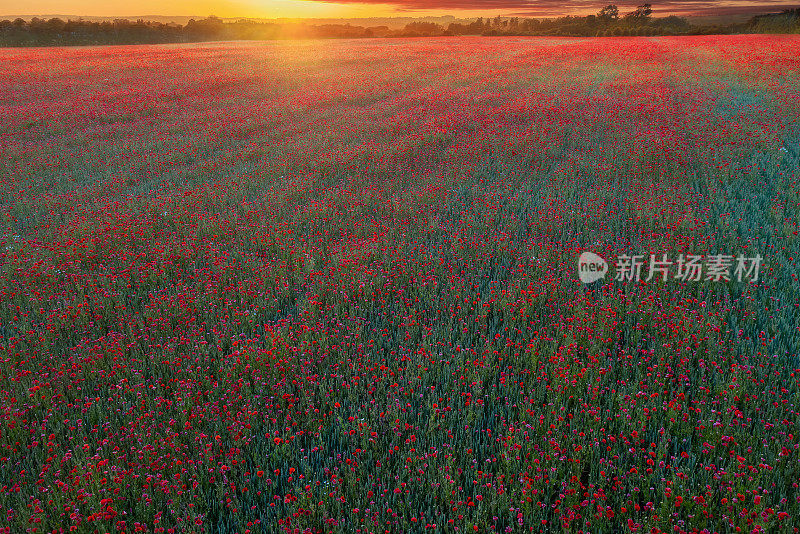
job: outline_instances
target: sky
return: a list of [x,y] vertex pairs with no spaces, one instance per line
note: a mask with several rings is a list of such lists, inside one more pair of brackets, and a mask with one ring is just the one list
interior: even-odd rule
[[[318,0],[173,0],[169,2],[157,0],[1,0],[0,15],[67,15],[131,17],[149,15],[182,16],[203,16],[214,15],[225,18],[247,17],[270,18],[290,17],[294,18],[416,16],[454,15],[461,17],[506,15],[540,17],[596,13],[606,3],[616,3],[623,13],[646,0],[625,2],[581,0],[343,0],[333,2]],[[755,0],[727,0],[723,1],[703,0],[650,0],[656,15],[724,15],[728,14],[778,11],[790,7],[797,7],[796,3]]]

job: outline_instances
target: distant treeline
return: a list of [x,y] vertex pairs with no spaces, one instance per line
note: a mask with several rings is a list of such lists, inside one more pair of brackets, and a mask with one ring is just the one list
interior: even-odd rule
[[479,18],[473,21],[451,23],[446,26],[431,22],[411,22],[401,29],[391,29],[387,26],[366,27],[348,24],[325,24],[256,22],[247,20],[228,22],[214,16],[199,20],[189,20],[187,24],[168,23],[121,19],[106,21],[68,20],[32,18],[29,22],[20,18],[0,21],[0,46],[41,46],[195,42],[225,40],[398,37],[416,37],[470,35],[501,36],[615,36],[694,35],[744,33],[800,33],[800,9],[787,10],[782,13],[756,16],[747,22],[724,25],[692,25],[687,19],[675,16],[653,17],[651,4],[644,4],[623,15],[615,5],[606,6],[595,15],[543,19],[511,17]]

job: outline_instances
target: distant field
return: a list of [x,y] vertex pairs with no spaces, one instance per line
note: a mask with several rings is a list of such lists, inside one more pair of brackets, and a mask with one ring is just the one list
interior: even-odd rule
[[[798,281],[800,184],[800,37],[713,36],[662,38],[429,38],[0,50],[0,533],[35,532],[501,532],[796,532],[800,521],[800,285]],[[647,275],[649,257],[731,255],[730,281],[705,271],[697,280]],[[609,276],[590,285],[579,282],[578,255],[588,250],[608,260]],[[615,280],[622,254],[644,256],[641,281]],[[738,256],[764,258],[757,278],[736,279]]]

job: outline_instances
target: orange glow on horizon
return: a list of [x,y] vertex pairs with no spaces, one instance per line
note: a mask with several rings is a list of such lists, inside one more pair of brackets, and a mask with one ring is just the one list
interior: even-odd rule
[[[66,2],[55,0],[5,0],[1,15],[48,15],[53,14],[79,16],[118,17],[132,17],[149,15],[166,16],[187,16],[202,17],[213,15],[225,18],[311,18],[340,17],[344,18],[410,15],[408,11],[400,11],[390,4],[345,4],[308,0],[177,0],[166,4],[159,0],[142,0],[135,2],[105,2],[101,0],[74,0]],[[437,10],[413,11],[413,16],[443,15],[450,13]]]

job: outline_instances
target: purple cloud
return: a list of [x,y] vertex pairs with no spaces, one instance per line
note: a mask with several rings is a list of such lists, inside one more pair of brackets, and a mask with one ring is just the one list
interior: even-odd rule
[[[390,5],[404,11],[437,10],[467,10],[493,12],[505,11],[514,16],[556,16],[572,14],[585,14],[599,11],[605,4],[615,3],[623,13],[648,0],[616,2],[609,0],[605,2],[575,0],[567,2],[556,0],[330,0],[340,4],[373,4]],[[679,14],[684,15],[714,15],[723,16],[727,15],[777,12],[790,8],[798,7],[798,4],[776,2],[768,0],[749,0],[718,2],[706,0],[667,0],[663,2],[652,2],[655,15]]]

